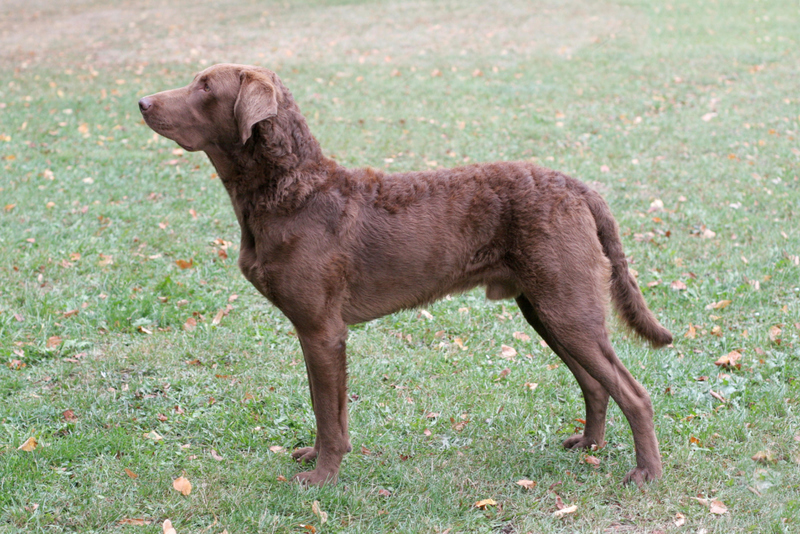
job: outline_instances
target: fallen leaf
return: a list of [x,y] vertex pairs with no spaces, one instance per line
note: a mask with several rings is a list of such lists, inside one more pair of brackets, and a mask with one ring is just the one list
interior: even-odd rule
[[148,520],[137,518],[125,518],[118,521],[117,524],[120,525],[143,526],[151,524],[153,520]]
[[689,328],[684,336],[685,338],[694,339],[695,339],[697,334],[696,327],[690,323]]
[[534,489],[537,483],[534,481],[526,479],[521,479],[516,482],[516,484],[524,488],[529,490]]
[[172,484],[174,489],[179,492],[185,496],[188,496],[191,492],[192,486],[189,480],[182,476],[175,479]]
[[769,328],[769,338],[773,343],[780,344],[780,336],[782,332],[781,327],[777,325],[775,325]]
[[531,337],[527,334],[522,332],[514,332],[513,334],[513,338],[524,342],[530,341]]
[[681,513],[680,512],[676,514],[674,523],[676,527],[680,527],[684,525],[685,523],[685,516]]
[[721,356],[716,362],[715,360],[715,365],[728,368],[732,367],[741,368],[741,364],[737,362],[742,358],[742,354],[734,350],[725,355]]
[[320,509],[319,501],[314,501],[312,505],[312,511],[320,520],[321,524],[325,524],[328,518],[328,514]]
[[10,361],[7,365],[10,369],[15,370],[20,370],[27,366],[28,365],[24,362],[20,360],[16,359]]
[[701,443],[699,439],[691,435],[689,440],[691,444],[701,445],[699,444]]
[[186,321],[183,326],[183,330],[188,332],[192,331],[196,328],[197,324],[197,320],[193,317],[189,317]]
[[712,500],[709,506],[709,511],[713,514],[720,515],[727,514],[728,510],[725,504],[721,501],[717,500]]
[[274,453],[280,453],[286,450],[285,449],[285,448],[281,446],[276,445],[274,446],[269,447],[269,450]]
[[502,344],[504,345],[501,345],[501,356],[506,359],[512,359],[517,356],[517,352],[513,347],[506,345]]
[[586,463],[591,465],[596,468],[599,467],[600,463],[600,459],[596,457],[592,456],[588,455],[590,456],[586,456],[585,461]]
[[225,309],[220,309],[215,315],[213,319],[212,320],[212,325],[219,325],[222,319],[225,314]]
[[387,498],[391,496],[391,492],[388,490],[384,489],[380,489],[378,492],[378,494],[379,496]]
[[180,259],[176,260],[175,263],[179,268],[185,270],[193,267],[193,258],[192,258],[188,261]]
[[210,453],[211,457],[215,460],[218,461],[222,461],[225,459],[216,452],[213,448]]
[[288,480],[285,476],[281,475],[279,475],[276,479],[277,481],[282,482],[287,482]]
[[499,374],[497,379],[495,379],[496,382],[502,380],[507,377],[510,373],[511,372],[509,368],[504,368]]
[[313,525],[303,524],[299,524],[300,527],[305,529],[312,534],[314,534],[316,533],[316,529]]
[[63,316],[64,318],[68,318],[76,315],[79,313],[79,309],[75,309],[63,312]]
[[763,450],[758,452],[751,457],[752,460],[763,464],[774,463],[778,461],[774,456],[773,451],[766,449],[768,450]]
[[711,396],[723,403],[725,403],[728,401],[721,394],[714,391],[712,390],[708,390],[711,395]]
[[39,507],[39,504],[37,503],[32,503],[32,504],[25,506],[24,509],[30,513],[32,513],[36,511]]
[[129,476],[131,479],[135,479],[138,478],[138,474],[127,468],[124,468],[124,471],[128,477]]
[[600,168],[600,172],[602,173],[606,173],[610,172],[610,168],[606,165],[602,165]]
[[61,344],[63,339],[59,336],[52,336],[47,340],[46,344],[46,348],[52,348],[57,346]]
[[35,438],[31,436],[21,445],[17,449],[27,452],[32,452],[38,446],[38,442]]
[[171,520],[167,519],[165,519],[162,525],[163,534],[177,534],[176,530],[174,529],[172,525]]
[[420,315],[426,319],[428,320],[432,320],[434,318],[432,314],[426,310],[425,311],[424,309],[419,311],[419,315]]
[[62,415],[65,420],[69,422],[73,422],[77,420],[77,418],[73,410],[68,410],[62,411]]
[[154,441],[158,441],[163,440],[163,437],[154,430],[151,431],[143,434],[143,437]]
[[718,114],[714,112],[709,112],[705,114],[700,118],[705,122],[708,122],[715,118]]
[[730,300],[722,300],[720,301],[708,304],[705,308],[707,310],[715,309],[715,310],[719,309],[723,309],[730,305],[732,301]]
[[474,503],[474,507],[484,510],[489,506],[496,506],[497,502],[490,498],[489,499],[485,499],[478,501]]
[[526,382],[525,384],[524,382],[524,387],[528,388],[530,391],[534,391],[538,386],[538,383],[536,383]]
[[687,285],[683,282],[679,280],[674,280],[676,281],[671,282],[670,287],[671,289],[679,291],[687,289]]
[[577,505],[573,505],[556,511],[551,515],[555,518],[559,518],[564,516],[565,515],[573,513],[577,511]]

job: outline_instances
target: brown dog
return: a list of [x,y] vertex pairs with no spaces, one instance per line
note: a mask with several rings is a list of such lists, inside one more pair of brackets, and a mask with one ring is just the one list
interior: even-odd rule
[[572,371],[582,390],[586,407],[585,433],[568,438],[562,445],[572,448],[603,444],[609,394],[618,403],[632,428],[637,466],[626,475],[623,482],[655,480],[663,473],[649,395],[617,358],[606,331],[606,313],[609,296],[622,319],[637,333],[657,347],[670,343],[673,337],[653,316],[628,268],[616,224],[605,201],[595,192],[571,177],[524,162],[480,164],[445,170],[392,174],[370,169],[346,169],[324,156],[291,95],[275,73],[259,67],[223,64],[201,71],[188,86],[142,98],[138,104],[148,126],[190,151],[202,150],[209,156],[230,196],[242,232],[239,265],[246,278],[290,319],[297,331],[305,359],[318,432],[315,445],[293,453],[298,461],[316,460],[316,468],[295,476],[305,484],[336,482],[343,455],[351,450],[348,432],[345,344],[348,326],[482,285],[489,299],[515,298],[525,318]]

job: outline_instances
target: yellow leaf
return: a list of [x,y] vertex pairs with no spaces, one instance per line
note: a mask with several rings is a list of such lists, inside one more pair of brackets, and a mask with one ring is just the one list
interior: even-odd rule
[[477,508],[486,510],[485,509],[489,506],[496,506],[497,502],[492,499],[484,499],[482,500],[478,501],[473,505]]
[[139,518],[125,518],[118,521],[117,524],[121,525],[142,526],[149,525],[153,521]]
[[5,211],[8,212],[12,210],[16,207],[16,204],[6,204],[4,208]]
[[730,300],[723,300],[709,304],[704,308],[708,310],[715,309],[723,309],[730,305],[732,301]]
[[573,513],[578,510],[577,509],[577,505],[573,505],[556,511],[552,514],[554,518],[559,518],[564,516],[565,515]]
[[18,449],[27,452],[32,452],[38,445],[37,440],[33,437],[29,437],[22,445],[18,447]]
[[321,524],[325,524],[328,518],[328,514],[321,510],[320,506],[319,501],[314,501],[312,505],[312,511],[320,520]]
[[188,496],[191,492],[192,486],[189,480],[182,476],[177,478],[173,482],[173,488],[178,491],[185,496]]
[[154,430],[150,432],[143,434],[143,438],[150,439],[154,441],[158,441],[163,440],[163,437]]

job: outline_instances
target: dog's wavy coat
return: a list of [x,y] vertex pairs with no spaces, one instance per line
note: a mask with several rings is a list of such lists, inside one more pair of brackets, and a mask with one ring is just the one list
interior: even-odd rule
[[148,126],[188,150],[207,152],[229,194],[242,231],[239,265],[246,278],[291,320],[298,334],[306,364],[317,427],[316,445],[296,451],[294,457],[304,462],[316,459],[316,468],[296,476],[302,483],[319,484],[336,481],[343,455],[351,449],[348,433],[345,344],[348,326],[482,285],[489,299],[515,298],[525,318],[572,371],[582,390],[586,407],[585,431],[563,442],[568,449],[603,444],[609,394],[618,404],[631,425],[636,451],[636,467],[623,478],[638,484],[661,477],[662,469],[649,395],[616,357],[606,330],[608,297],[625,323],[656,347],[671,343],[672,336],[653,316],[628,268],[616,224],[605,201],[586,185],[561,173],[523,162],[477,164],[453,169],[390,174],[371,169],[346,169],[324,155],[287,88],[273,72],[257,67],[221,63],[200,72],[188,86],[142,98],[138,104]]

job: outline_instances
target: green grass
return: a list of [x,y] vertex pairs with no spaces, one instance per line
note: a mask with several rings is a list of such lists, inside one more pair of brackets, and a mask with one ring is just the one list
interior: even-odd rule
[[[37,9],[14,1],[2,10],[0,129],[0,532],[160,532],[163,519],[171,519],[178,532],[309,532],[308,524],[321,532],[795,532],[800,526],[800,259],[798,8],[789,1],[749,2],[629,2],[542,4],[316,2],[256,5],[237,1],[213,8],[180,3],[156,13],[129,3],[51,3]],[[586,464],[586,453],[561,450],[560,441],[579,428],[584,406],[577,383],[509,303],[486,302],[478,290],[429,306],[433,320],[410,310],[352,328],[348,344],[352,453],[344,458],[339,486],[306,490],[281,480],[299,472],[287,451],[314,442],[314,426],[301,352],[289,322],[251,288],[236,269],[238,226],[223,189],[203,154],[181,154],[143,125],[135,103],[141,95],[185,84],[204,65],[225,60],[272,67],[290,87],[327,154],[347,165],[406,170],[501,159],[532,159],[595,184],[612,206],[647,300],[676,338],[674,347],[653,351],[616,329],[612,339],[620,357],[652,395],[665,470],[664,480],[640,490],[620,487],[621,477],[635,463],[629,427],[618,408],[612,405],[606,447],[594,453],[600,466]],[[742,354],[741,369],[721,370],[713,362],[734,349]],[[721,499],[729,513],[714,516],[694,498]],[[194,484],[189,497],[172,490],[172,480],[182,474]],[[556,519],[556,494],[578,511]],[[515,362],[500,358],[501,343],[519,351]],[[40,443],[32,453],[17,449],[31,435]],[[315,500],[329,516],[324,526],[311,509]],[[750,458],[767,449],[774,461],[761,465]],[[499,504],[481,511],[472,504],[487,497]],[[144,527],[119,523],[135,517],[153,522]],[[538,483],[531,491],[515,484],[523,477]],[[191,316],[197,328],[183,330]]]

